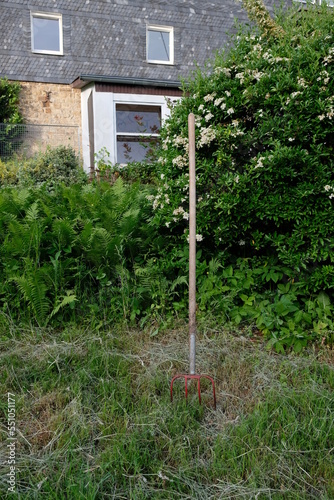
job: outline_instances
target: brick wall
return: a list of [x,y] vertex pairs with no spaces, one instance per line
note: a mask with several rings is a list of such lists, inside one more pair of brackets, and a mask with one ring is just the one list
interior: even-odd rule
[[[20,110],[27,125],[27,141],[25,145],[25,150],[28,155],[32,154],[38,150],[45,149],[47,145],[53,146],[66,145],[70,145],[78,151],[81,146],[80,142],[81,132],[81,90],[72,88],[71,85],[59,84],[28,82],[20,82],[21,86],[20,99]],[[36,136],[36,141],[31,138]],[[34,131],[31,134],[30,129]]]

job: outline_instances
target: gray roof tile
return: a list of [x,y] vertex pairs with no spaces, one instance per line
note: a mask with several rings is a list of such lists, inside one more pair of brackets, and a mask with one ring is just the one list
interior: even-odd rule
[[[241,5],[232,0],[215,0],[211,1],[189,0],[59,0],[34,0],[30,2],[26,0],[5,1],[0,2],[0,76],[9,76],[13,79],[65,83],[69,83],[81,74],[100,74],[113,76],[179,80],[181,76],[185,78],[194,67],[195,62],[201,67],[220,49],[226,45],[228,38],[227,32],[234,32],[234,18],[247,23],[247,16]],[[63,38],[64,56],[37,54],[31,53],[30,10],[44,12],[57,12],[63,15]],[[175,65],[150,64],[146,62],[146,24],[173,26],[175,34]],[[275,0],[267,0],[267,4],[272,9]]]

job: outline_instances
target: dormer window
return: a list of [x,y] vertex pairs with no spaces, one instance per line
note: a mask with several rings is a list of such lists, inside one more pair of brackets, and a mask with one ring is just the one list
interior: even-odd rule
[[174,43],[173,28],[171,27],[147,26],[147,62],[151,63],[166,64],[174,64]]
[[31,15],[31,32],[32,52],[46,54],[63,55],[62,18],[61,14],[55,14],[32,12]]

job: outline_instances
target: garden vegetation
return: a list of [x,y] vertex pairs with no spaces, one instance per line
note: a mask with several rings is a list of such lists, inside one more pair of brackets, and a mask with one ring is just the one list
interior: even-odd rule
[[[333,297],[333,206],[334,201],[333,138],[334,9],[314,6],[277,15],[275,22],[262,14],[261,1],[257,0],[253,19],[264,19],[256,27],[240,29],[228,54],[218,54],[208,73],[198,71],[185,85],[183,99],[171,105],[171,115],[161,130],[162,146],[140,182],[145,166],[129,165],[125,170],[108,165],[106,150],[98,161],[100,180],[89,182],[74,151],[65,147],[50,149],[29,159],[12,156],[0,162],[0,392],[16,394],[16,491],[22,498],[87,499],[103,498],[156,499],[256,498],[327,499],[334,498]],[[196,114],[197,214],[197,273],[198,369],[215,377],[217,392],[217,412],[211,407],[212,391],[203,384],[203,406],[199,406],[195,387],[189,387],[189,405],[184,404],[184,387],[175,385],[174,404],[170,402],[168,387],[173,374],[188,371],[187,319],[188,267],[188,148],[187,113]],[[0,480],[0,497],[7,497],[6,462]],[[7,454],[7,427],[1,426],[1,444]],[[6,402],[1,400],[1,408],[6,415]]]

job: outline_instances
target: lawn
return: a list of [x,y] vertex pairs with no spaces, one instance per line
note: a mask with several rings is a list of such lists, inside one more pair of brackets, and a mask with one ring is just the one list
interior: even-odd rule
[[197,370],[215,377],[218,409],[214,410],[211,386],[203,384],[203,405],[199,407],[196,386],[190,388],[189,403],[185,403],[183,382],[175,382],[174,403],[170,403],[169,388],[172,375],[188,370],[187,325],[179,323],[167,328],[130,329],[125,326],[99,324],[80,329],[73,326],[58,331],[54,329],[19,329],[7,320],[7,327],[2,327],[0,348],[2,408],[3,420],[1,436],[3,461],[0,488],[2,498],[15,497],[8,490],[8,472],[7,393],[14,394],[16,415],[15,448],[16,489],[15,498],[86,499],[105,498],[123,499],[290,498],[317,498],[329,499],[334,497],[334,395],[334,352],[326,347],[306,351],[301,355],[281,355],[267,350],[261,338],[253,339],[248,331],[235,331],[202,323],[198,327]]

